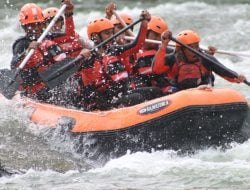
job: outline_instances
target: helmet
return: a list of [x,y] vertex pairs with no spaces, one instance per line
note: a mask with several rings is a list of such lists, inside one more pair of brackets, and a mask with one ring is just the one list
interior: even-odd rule
[[46,9],[43,11],[44,18],[47,19],[53,18],[57,13],[58,13],[59,9],[55,7],[51,7]]
[[[127,14],[123,13],[121,14],[120,15],[120,16],[127,25],[130,25],[133,21],[132,17]],[[119,24],[120,24],[119,18],[118,20],[115,16],[111,18],[111,20],[114,25]]]
[[88,38],[91,39],[91,35],[94,33],[99,33],[105,30],[114,28],[114,25],[113,24],[109,19],[105,18],[98,18],[100,19],[95,19],[95,20],[90,22],[87,27]]
[[[178,34],[177,35],[176,39],[183,43],[187,45],[195,43],[199,43],[200,41],[200,39],[199,35],[195,32],[191,30],[185,30],[183,31]],[[176,46],[180,46],[180,44],[176,43]]]
[[34,23],[44,22],[44,17],[42,13],[42,9],[40,7],[33,3],[27,3],[29,4],[25,4],[21,9],[19,15],[19,20],[22,25],[24,25]]
[[157,16],[152,16],[150,22],[148,24],[148,30],[151,30],[159,34],[161,34],[165,31],[168,30],[168,26],[167,24],[161,17]]

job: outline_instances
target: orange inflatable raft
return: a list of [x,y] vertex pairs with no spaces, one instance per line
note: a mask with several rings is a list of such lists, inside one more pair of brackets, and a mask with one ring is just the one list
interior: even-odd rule
[[[53,128],[60,128],[71,135],[80,137],[79,143],[83,145],[79,147],[79,151],[85,151],[91,148],[97,148],[102,152],[119,156],[125,154],[129,149],[131,152],[140,151],[147,151],[171,148],[176,149],[194,146],[194,147],[201,146],[219,145],[226,142],[237,141],[243,137],[240,134],[243,125],[248,113],[248,105],[247,101],[241,94],[234,90],[230,89],[217,89],[209,90],[189,89],[177,93],[152,100],[134,106],[104,111],[86,112],[43,103],[38,103],[25,98],[25,106],[32,108],[31,121],[38,124]],[[91,139],[92,145],[85,146],[86,139]]]

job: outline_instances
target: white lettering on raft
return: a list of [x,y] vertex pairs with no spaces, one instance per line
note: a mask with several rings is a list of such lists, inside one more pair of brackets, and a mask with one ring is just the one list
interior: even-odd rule
[[139,110],[138,113],[142,115],[147,114],[155,113],[155,112],[159,111],[169,105],[170,105],[170,102],[166,100],[164,101],[163,101],[153,104],[147,106]]

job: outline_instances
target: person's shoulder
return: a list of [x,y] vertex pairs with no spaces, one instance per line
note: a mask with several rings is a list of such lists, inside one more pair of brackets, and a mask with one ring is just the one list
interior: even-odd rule
[[22,51],[27,48],[28,48],[29,44],[31,41],[30,39],[25,36],[21,36],[23,37],[20,37],[13,43],[12,48],[13,52],[21,50],[19,51]]
[[15,44],[22,43],[28,41],[30,42],[32,40],[29,40],[29,38],[25,36],[21,36],[15,40],[13,44],[14,45]]

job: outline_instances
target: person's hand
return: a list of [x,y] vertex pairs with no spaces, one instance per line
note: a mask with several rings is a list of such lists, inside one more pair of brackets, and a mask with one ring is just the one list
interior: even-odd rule
[[172,32],[168,30],[167,30],[163,32],[161,36],[162,45],[163,47],[167,47],[168,44],[170,40],[171,35],[172,37]]
[[151,16],[149,12],[147,10],[143,10],[140,15],[140,17],[144,18],[144,21],[143,19],[142,23],[146,28],[148,23],[151,19]]
[[213,87],[209,84],[205,85],[201,85],[196,88],[199,90],[203,90],[212,91]]
[[243,75],[239,75],[238,78],[237,78],[239,83],[241,83],[245,81],[246,81],[246,77]]
[[90,50],[85,48],[86,49],[84,49],[80,52],[79,56],[83,57],[85,60],[90,58],[91,56],[91,51]]
[[105,8],[106,18],[111,19],[112,15],[113,15],[113,11],[116,10],[116,4],[112,2],[110,2],[110,4],[109,2]]
[[149,22],[151,19],[151,15],[147,10],[143,10],[140,15],[140,17],[144,18],[144,20],[147,20]]
[[41,43],[36,42],[38,41],[33,41],[29,44],[28,49],[28,50],[35,49],[37,49],[40,44]]
[[208,46],[208,50],[205,50],[206,53],[212,55],[214,55],[216,53],[217,49],[217,48],[212,46]]
[[66,4],[65,15],[65,16],[69,16],[73,14],[74,6],[72,0],[62,0],[62,3],[65,4]]

